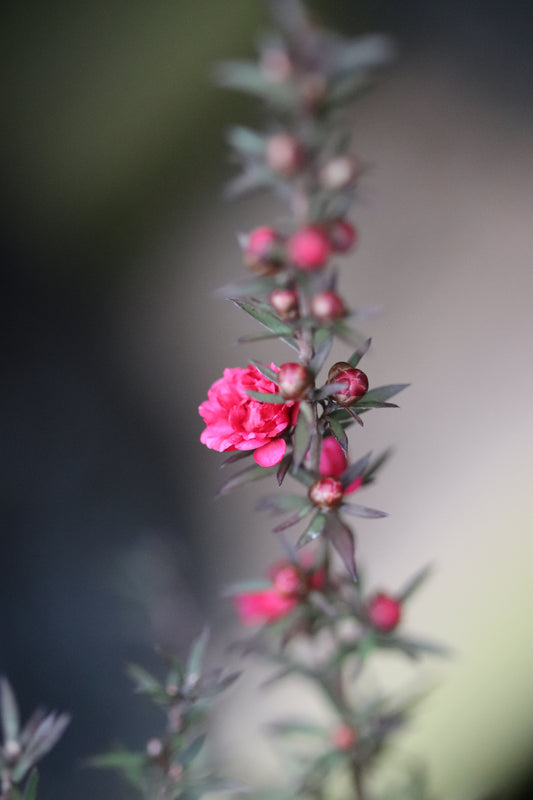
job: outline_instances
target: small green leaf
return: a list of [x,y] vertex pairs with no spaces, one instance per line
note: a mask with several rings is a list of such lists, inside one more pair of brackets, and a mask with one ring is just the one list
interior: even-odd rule
[[20,717],[17,702],[11,686],[7,678],[3,677],[0,680],[0,696],[1,718],[4,742],[10,741],[17,742],[20,728]]
[[160,682],[154,676],[141,666],[132,663],[126,666],[127,675],[135,682],[137,691],[143,693],[150,695],[164,693],[164,688]]
[[230,145],[240,154],[247,156],[263,156],[265,149],[265,142],[263,137],[255,131],[242,126],[234,126],[228,131],[227,138]]
[[246,390],[247,394],[254,399],[264,403],[275,404],[283,404],[287,402],[279,393],[265,393],[259,392],[252,390]]
[[364,484],[368,484],[373,482],[375,473],[382,467],[391,456],[393,452],[392,448],[388,448],[379,455],[374,461],[370,463],[368,467],[364,472],[363,476],[363,480]]
[[274,314],[272,310],[268,310],[269,307],[258,307],[251,303],[241,300],[235,299],[234,303],[261,324],[279,336],[293,336],[293,328],[283,322]]
[[343,513],[347,513],[353,516],[372,519],[382,518],[389,515],[385,512],[358,504],[352,503],[342,503],[342,509]]
[[[374,388],[370,390],[361,398],[361,403],[364,405],[367,401],[376,402],[385,402],[408,387],[411,384],[392,384]],[[354,406],[357,407],[357,402]]]
[[216,290],[216,296],[228,299],[249,298],[258,295],[270,293],[279,285],[275,277],[265,276],[244,281],[239,283],[229,284],[223,286]]
[[275,471],[276,467],[262,467],[254,463],[255,464],[249,466],[235,474],[224,483],[217,493],[216,497],[220,497],[228,494],[235,489],[247,483],[268,477]]
[[299,495],[269,495],[262,498],[256,506],[256,509],[262,511],[271,511],[274,513],[282,513],[295,510],[299,510],[308,505],[309,501],[307,497],[303,497]]
[[359,477],[364,475],[364,473],[369,463],[371,457],[371,453],[370,451],[356,462],[348,466],[346,470],[341,474],[340,479],[343,488],[348,487],[351,483]]
[[316,374],[319,372],[326,360],[331,350],[333,339],[330,331],[322,328],[316,332],[314,345],[315,347],[315,354],[309,365],[312,371]]
[[210,633],[208,627],[205,627],[203,631],[193,643],[190,652],[186,668],[186,683],[188,687],[195,686],[200,678],[205,651],[209,640]]
[[280,523],[273,528],[273,533],[278,533],[283,531],[296,524],[308,514],[312,511],[314,507],[312,503],[309,500],[306,505],[301,508],[294,514],[290,517],[281,523]]
[[293,436],[293,461],[296,469],[300,467],[309,449],[312,431],[309,422],[309,417],[312,416],[312,411],[307,403],[302,402],[300,405],[297,422]]
[[202,733],[193,739],[191,743],[180,753],[179,758],[181,765],[185,768],[187,768],[200,752],[206,740],[206,734]]
[[259,362],[255,360],[250,361],[263,376],[277,384],[278,380],[278,373],[266,365]]
[[362,334],[349,326],[344,321],[338,321],[332,326],[332,330],[337,336],[339,338],[349,344],[355,345],[356,347],[360,347],[365,341]]
[[354,534],[340,519],[337,514],[329,514],[327,518],[323,533],[340,556],[348,571],[355,581],[357,577],[355,561],[355,547]]
[[407,583],[397,596],[399,601],[403,604],[407,600],[417,591],[430,575],[432,571],[432,565],[427,565],[416,573]]
[[298,540],[296,546],[298,549],[319,537],[324,529],[328,516],[327,514],[318,512],[313,518]]
[[348,446],[348,439],[343,427],[336,419],[329,415],[328,420],[328,424],[330,429],[333,436],[341,447],[345,455],[347,454]]
[[39,779],[37,770],[34,768],[31,772],[25,787],[24,794],[24,800],[36,800],[37,796],[38,783]]
[[88,762],[90,766],[100,769],[108,769],[117,770],[127,780],[130,785],[139,790],[143,790],[144,786],[144,772],[147,762],[147,758],[145,754],[137,753],[124,750],[119,750],[93,757]]
[[370,347],[372,340],[369,338],[356,350],[348,360],[351,366],[355,368],[359,363],[361,359],[368,351]]

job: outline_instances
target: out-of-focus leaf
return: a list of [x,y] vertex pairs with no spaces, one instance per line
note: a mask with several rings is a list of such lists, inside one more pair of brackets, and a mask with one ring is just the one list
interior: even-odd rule
[[234,199],[248,193],[255,192],[262,189],[271,187],[276,184],[276,180],[270,168],[262,164],[252,163],[247,165],[241,174],[229,181],[226,185],[224,194],[229,199]]
[[385,512],[358,504],[352,503],[342,503],[342,511],[351,515],[363,518],[375,519],[388,516],[389,515]]
[[334,437],[341,447],[345,455],[347,455],[348,445],[348,439],[343,427],[334,417],[328,416],[328,424],[331,432]]
[[[368,391],[364,396],[360,398],[361,405],[370,402],[385,402],[409,386],[409,384],[392,384],[374,388]],[[358,405],[359,401],[354,404],[355,409]]]
[[141,666],[131,663],[126,668],[127,673],[136,685],[137,692],[145,693],[149,695],[157,695],[165,692],[163,685],[154,676]]
[[266,365],[259,362],[255,360],[250,361],[259,371],[262,375],[277,384],[278,380],[278,373]]
[[306,469],[300,468],[292,471],[293,477],[305,486],[310,487],[316,480]]
[[210,634],[208,627],[205,627],[201,633],[192,644],[187,662],[185,673],[185,682],[188,687],[192,687],[196,685],[201,675],[203,661]]
[[256,157],[264,155],[265,145],[264,138],[258,132],[242,126],[236,126],[229,129],[227,137],[229,143],[238,153],[247,156]]
[[325,399],[346,388],[346,382],[334,382],[332,383],[327,383],[317,391],[314,398],[318,401]]
[[281,523],[280,523],[273,528],[273,533],[279,533],[298,523],[302,519],[313,510],[314,506],[309,500],[306,505],[301,508],[294,514],[290,517]]
[[298,495],[269,495],[262,498],[256,506],[256,509],[262,511],[271,511],[274,513],[284,513],[289,511],[298,510],[309,505],[310,501],[307,497]]
[[234,303],[261,324],[277,335],[282,336],[292,336],[293,332],[293,328],[289,326],[278,318],[268,307],[258,306],[245,301],[235,299]]
[[356,345],[354,346],[359,347],[364,343],[365,339],[361,333],[347,325],[344,321],[338,321],[331,327],[337,337],[349,344]]
[[247,483],[255,481],[269,476],[275,471],[276,467],[262,467],[254,463],[241,471],[235,474],[224,483],[217,493],[217,497],[223,496],[228,494],[235,489]]
[[71,720],[70,715],[50,713],[43,719],[34,732],[13,771],[13,779],[16,783],[23,779],[25,775],[33,765],[52,749],[62,735]]
[[283,458],[277,468],[276,475],[277,482],[279,487],[282,485],[287,473],[290,468],[292,464],[292,453],[287,453]]
[[211,684],[204,684],[202,681],[202,692],[204,696],[209,697],[216,696],[230,687],[235,683],[242,674],[240,671],[236,671],[225,676],[221,677]]
[[200,752],[205,742],[206,734],[202,733],[193,739],[181,752],[179,757],[181,765],[185,768],[187,768]]
[[243,61],[227,61],[217,65],[215,71],[215,80],[221,87],[242,91],[262,98],[271,104],[283,108],[292,107],[297,99],[297,91],[295,87],[286,82],[273,83],[268,81],[259,67],[255,62]]
[[323,726],[301,719],[295,718],[276,721],[268,725],[268,730],[274,734],[289,735],[307,735],[324,737],[325,731]]
[[414,594],[428,578],[432,571],[432,565],[427,565],[419,571],[410,579],[397,596],[399,600],[402,604]]
[[283,404],[287,402],[279,393],[265,393],[259,392],[252,390],[246,390],[246,393],[252,398],[264,403],[277,404]]
[[352,354],[348,361],[353,368],[357,367],[361,359],[368,351],[371,345],[371,339],[369,338]]
[[223,589],[222,594],[223,597],[231,597],[235,595],[259,591],[270,588],[271,583],[265,579],[256,579],[254,580],[248,580],[235,582],[228,585]]
[[312,431],[310,424],[310,415],[312,419],[312,411],[307,403],[303,402],[300,405],[297,422],[293,436],[293,462],[296,469],[300,467],[309,449]]
[[321,328],[315,335],[315,354],[310,363],[311,370],[316,374],[319,372],[326,360],[331,350],[333,341],[333,337],[329,331]]
[[231,453],[231,455],[224,459],[220,466],[222,468],[237,462],[244,459],[252,456],[253,451],[239,451]]
[[6,677],[0,678],[0,696],[1,718],[4,742],[17,742],[20,728],[20,719],[18,707],[16,699],[10,683]]
[[363,478],[364,484],[368,484],[373,482],[375,473],[382,467],[391,456],[393,452],[392,448],[388,448],[379,455],[374,461],[369,464],[368,468],[364,471]]
[[118,750],[112,752],[96,756],[89,760],[89,765],[95,768],[117,770],[131,786],[139,790],[144,789],[144,770],[147,762],[147,758],[145,754],[132,752],[125,750]]
[[327,520],[327,514],[321,513],[319,511],[311,521],[298,540],[296,547],[300,548],[319,537],[321,535]]
[[403,653],[410,658],[415,659],[419,658],[424,655],[434,655],[444,657],[450,655],[450,650],[441,644],[426,640],[420,640],[402,636],[390,635],[391,634],[377,637],[377,643],[381,648],[397,650]]
[[38,783],[39,782],[37,769],[33,768],[31,772],[25,787],[23,796],[25,800],[36,800],[37,797]]
[[323,532],[324,535],[329,541],[341,558],[352,578],[356,580],[355,548],[354,535],[352,531],[341,521],[337,514],[328,514]]
[[329,93],[328,97],[328,101],[330,105],[344,104],[353,98],[364,90],[369,88],[369,80],[364,75],[359,74],[344,77],[337,81]]
[[227,284],[221,287],[215,292],[216,296],[227,299],[250,298],[259,295],[263,295],[270,294],[279,284],[274,276],[264,276],[250,279],[242,282],[237,283]]
[[343,487],[344,488],[348,487],[354,480],[363,475],[370,461],[371,456],[371,452],[369,452],[360,459],[347,467],[340,477],[340,481]]

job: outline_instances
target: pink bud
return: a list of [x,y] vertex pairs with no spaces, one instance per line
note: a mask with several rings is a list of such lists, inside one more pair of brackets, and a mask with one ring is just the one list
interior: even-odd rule
[[322,168],[320,172],[320,181],[323,187],[330,190],[338,190],[346,188],[352,184],[357,176],[359,170],[359,166],[356,160],[352,157],[346,155],[342,155],[334,158],[327,162]]
[[358,739],[358,733],[353,727],[346,724],[341,724],[333,731],[332,738],[332,743],[336,749],[345,752],[352,750]]
[[314,374],[308,367],[294,362],[287,362],[280,366],[278,374],[278,381],[279,391],[282,397],[286,400],[299,400],[306,396],[309,390],[314,383]]
[[273,583],[275,587],[282,595],[293,596],[299,596],[304,595],[307,591],[307,582],[302,572],[302,570],[293,564],[287,563],[283,563],[276,568],[273,575]]
[[366,374],[360,370],[352,367],[348,362],[338,362],[330,368],[328,375],[328,383],[342,383],[346,387],[331,396],[340,405],[346,407],[355,403],[358,398],[363,396],[368,390],[369,384]]
[[[340,445],[334,437],[331,436],[324,439],[322,443],[320,462],[320,475],[325,476],[340,477],[347,467],[347,459]],[[363,484],[363,477],[359,476],[344,489],[344,495],[350,494],[356,492]]]
[[357,230],[349,223],[341,218],[331,223],[328,231],[329,235],[329,239],[333,250],[339,253],[346,253],[351,250],[357,240]]
[[308,492],[309,499],[317,506],[324,509],[336,508],[342,503],[343,495],[343,488],[340,481],[333,477],[324,477],[315,482],[310,488]]
[[288,254],[290,259],[296,267],[305,271],[311,271],[323,267],[329,258],[331,251],[331,246],[328,238],[324,230],[317,226],[310,226],[295,232],[289,239],[287,246]]
[[289,289],[279,289],[272,292],[269,299],[271,304],[281,318],[289,320],[297,319],[299,315],[299,301],[298,294],[295,290]]
[[313,296],[310,301],[310,309],[313,316],[318,319],[325,322],[343,318],[346,314],[346,310],[343,301],[337,293],[331,290],[324,290]]
[[369,602],[367,608],[367,615],[370,622],[376,629],[386,632],[391,631],[396,628],[400,621],[402,611],[400,602],[396,599],[384,593],[377,593]]
[[271,274],[279,269],[280,263],[279,250],[281,243],[281,238],[275,229],[267,226],[263,226],[255,229],[248,234],[244,248],[244,254],[245,262],[249,269],[261,275]]
[[267,142],[266,147],[266,159],[268,164],[273,171],[285,176],[290,176],[299,171],[302,166],[304,158],[304,154],[302,146],[297,138],[289,134],[281,132],[270,137]]

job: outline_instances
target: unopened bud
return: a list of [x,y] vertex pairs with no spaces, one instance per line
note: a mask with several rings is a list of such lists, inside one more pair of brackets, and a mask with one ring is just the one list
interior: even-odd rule
[[310,301],[310,310],[312,315],[319,320],[326,322],[343,318],[346,314],[346,309],[342,300],[338,294],[331,290],[325,290],[313,296]]
[[270,303],[277,313],[280,318],[287,320],[293,320],[298,318],[299,314],[299,301],[298,294],[295,290],[289,289],[279,289],[272,292],[269,299]]
[[306,74],[301,80],[300,85],[300,90],[304,105],[308,110],[313,111],[320,107],[325,99],[327,91],[327,84],[324,75],[318,72]]
[[245,262],[249,269],[260,275],[268,275],[277,272],[280,266],[279,250],[281,243],[281,239],[276,230],[267,226],[262,226],[251,231],[245,240],[244,249],[244,256]]
[[183,769],[181,765],[177,764],[172,764],[168,769],[167,774],[170,779],[176,782],[180,781],[183,775]]
[[331,252],[331,245],[328,237],[325,231],[318,226],[310,226],[299,230],[292,234],[289,239],[287,245],[288,256],[295,266],[304,271],[311,271],[322,268],[325,264],[329,257]]
[[6,762],[11,763],[16,762],[21,753],[21,747],[18,741],[12,739],[8,739],[5,743],[3,747],[3,751]]
[[349,725],[345,724],[338,726],[333,732],[332,737],[332,742],[335,748],[338,750],[346,752],[352,750],[358,739],[358,734],[356,729]]
[[314,373],[307,367],[298,363],[292,362],[288,362],[281,365],[277,375],[279,390],[282,397],[287,400],[301,400],[307,395],[309,390],[314,384]]
[[273,171],[285,176],[291,176],[298,172],[302,166],[304,158],[303,147],[297,138],[289,134],[281,132],[273,135],[267,140],[266,149],[266,159],[268,164]]
[[333,477],[324,477],[315,482],[309,489],[308,496],[311,501],[320,508],[325,509],[337,508],[342,503],[343,497],[343,488],[340,481]]
[[163,751],[163,744],[160,739],[152,738],[147,742],[146,747],[146,752],[150,759],[156,759],[160,757]]
[[327,162],[322,168],[320,172],[320,183],[325,189],[332,190],[338,190],[346,188],[353,184],[359,171],[359,164],[353,157],[346,155],[342,155],[334,158]]
[[384,593],[377,593],[369,602],[367,608],[367,616],[372,625],[377,629],[386,632],[394,630],[400,622],[402,609],[401,604],[397,599]]
[[338,362],[330,368],[328,375],[328,383],[340,383],[344,384],[344,388],[334,393],[332,397],[338,405],[348,407],[354,403],[368,391],[369,383],[368,378],[365,373],[358,369],[353,367],[347,362]]
[[306,593],[307,589],[307,583],[301,569],[292,564],[287,564],[278,567],[273,576],[273,583],[276,589],[282,594],[288,596],[300,596]]
[[351,250],[357,240],[357,232],[354,226],[341,218],[332,222],[328,230],[329,240],[333,250],[339,253],[346,253]]

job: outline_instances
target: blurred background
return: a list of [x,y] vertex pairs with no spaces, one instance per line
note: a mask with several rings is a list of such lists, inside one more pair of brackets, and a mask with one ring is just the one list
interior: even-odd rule
[[[250,521],[254,492],[211,503],[220,481],[217,456],[200,447],[197,406],[223,369],[273,351],[231,345],[248,325],[213,289],[242,275],[236,233],[275,219],[280,210],[264,198],[230,205],[222,199],[222,184],[232,173],[223,138],[227,125],[261,121],[254,101],[214,89],[209,76],[217,59],[252,56],[254,39],[268,18],[260,0],[111,0],[88,2],[6,0],[0,13],[1,217],[3,356],[0,428],[3,443],[0,668],[14,682],[25,716],[39,703],[74,713],[68,734],[43,766],[42,800],[125,797],[111,778],[83,769],[83,759],[120,741],[140,748],[158,724],[141,699],[132,699],[123,664],[133,659],[152,664],[154,642],[183,652],[208,616],[235,633],[231,610],[217,602],[219,588],[229,581],[259,575],[280,552],[264,519]],[[412,381],[400,411],[373,415],[360,436],[361,447],[396,446],[397,455],[367,499],[391,512],[391,519],[359,525],[359,557],[376,586],[394,590],[418,567],[434,561],[436,575],[412,605],[407,622],[414,631],[451,643],[456,655],[449,664],[424,664],[422,674],[382,663],[379,677],[384,687],[406,681],[434,687],[399,755],[427,760],[437,796],[450,800],[499,800],[525,788],[533,753],[532,515],[533,371],[533,223],[533,63],[530,50],[533,16],[530,0],[403,0],[318,0],[309,3],[318,20],[347,34],[389,31],[399,43],[398,61],[354,108],[354,151],[368,165],[354,219],[361,232],[361,247],[344,265],[341,288],[352,305],[381,306],[383,313],[366,325],[375,345],[366,365],[373,384]],[[274,766],[260,746],[243,761],[237,754],[263,712],[251,680],[225,702],[221,750],[229,770],[267,777]]]

